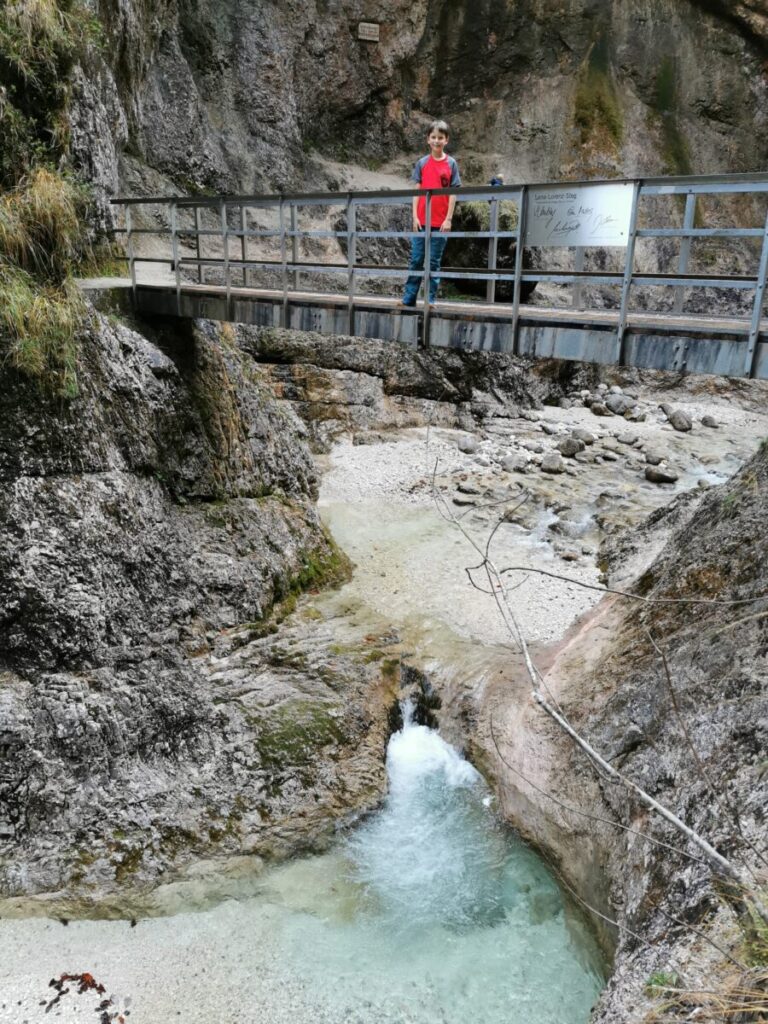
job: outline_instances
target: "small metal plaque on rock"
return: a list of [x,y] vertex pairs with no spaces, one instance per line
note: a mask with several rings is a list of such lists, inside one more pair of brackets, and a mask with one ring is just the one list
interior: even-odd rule
[[360,22],[358,25],[358,38],[361,40],[376,42],[380,42],[380,27],[378,23],[364,22]]

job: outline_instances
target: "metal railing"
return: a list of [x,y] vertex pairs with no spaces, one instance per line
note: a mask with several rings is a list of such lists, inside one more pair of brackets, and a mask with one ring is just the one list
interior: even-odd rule
[[[199,286],[212,287],[205,276],[213,267],[221,276],[229,311],[232,307],[232,291],[249,287],[249,273],[268,270],[277,276],[283,323],[287,323],[288,303],[299,291],[300,275],[345,275],[350,334],[354,333],[356,304],[361,301],[360,282],[365,277],[401,279],[411,275],[422,278],[426,296],[430,285],[431,204],[437,196],[456,196],[459,202],[478,201],[489,204],[489,230],[447,232],[448,239],[475,239],[487,242],[488,254],[485,266],[460,269],[442,268],[438,276],[446,281],[486,281],[485,303],[494,303],[498,283],[511,282],[513,298],[505,307],[494,306],[494,315],[506,314],[512,322],[512,350],[516,352],[523,284],[545,282],[572,288],[572,305],[579,307],[585,287],[612,286],[620,290],[615,307],[618,350],[622,356],[634,289],[641,288],[674,288],[673,308],[656,311],[672,321],[683,316],[686,290],[704,288],[735,292],[754,291],[750,314],[712,323],[709,332],[743,336],[746,342],[744,372],[753,376],[768,273],[768,174],[632,179],[632,203],[623,262],[616,270],[585,269],[585,252],[594,247],[574,246],[574,268],[541,265],[535,268],[524,266],[527,203],[531,190],[546,186],[524,184],[495,187],[295,194],[127,198],[112,200],[125,211],[123,234],[132,285],[137,290],[137,264],[158,263],[170,266],[179,314],[186,273],[192,273]],[[360,228],[358,213],[374,207],[400,207],[410,213],[413,196],[426,197],[424,270],[411,272],[407,266],[360,262],[357,245],[363,240],[412,240],[417,234],[411,229]],[[742,244],[741,259],[754,259],[754,273],[689,272],[694,243],[704,241]],[[674,271],[640,271],[636,266],[637,242],[642,239],[679,241]],[[761,226],[703,226],[699,203],[706,197],[729,201],[733,209],[719,212],[718,220],[761,216]],[[314,208],[337,209],[344,215],[343,230],[301,228],[301,210]],[[347,250],[342,262],[299,258],[300,243],[325,240]],[[170,243],[168,256],[138,254],[137,244],[143,236],[165,236]],[[644,226],[643,205],[647,200],[665,200],[661,226]],[[436,312],[426,302],[413,312],[422,318],[422,345],[429,346],[430,319]],[[248,246],[256,239],[275,244],[276,258],[252,257]],[[514,267],[498,267],[499,242],[515,243]],[[501,204],[513,204],[518,217],[511,230],[499,230]],[[213,239],[222,255],[203,254],[203,242]],[[255,213],[272,214],[272,226],[260,226]],[[584,310],[583,323],[595,323],[596,306]],[[601,184],[592,181],[556,183],[570,188]],[[231,255],[231,242],[239,243],[238,256]]]

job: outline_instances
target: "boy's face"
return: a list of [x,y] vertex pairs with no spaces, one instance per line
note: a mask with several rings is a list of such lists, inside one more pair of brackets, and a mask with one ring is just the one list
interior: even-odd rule
[[448,135],[441,131],[437,130],[433,130],[428,135],[427,140],[433,154],[442,154],[447,144],[449,139]]

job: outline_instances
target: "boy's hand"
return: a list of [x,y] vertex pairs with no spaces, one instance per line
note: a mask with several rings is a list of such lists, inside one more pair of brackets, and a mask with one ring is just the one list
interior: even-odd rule
[[413,217],[413,230],[416,232],[420,231],[422,226],[419,221],[417,217]]
[[450,232],[452,224],[452,220],[448,217],[442,224],[440,228],[440,232]]

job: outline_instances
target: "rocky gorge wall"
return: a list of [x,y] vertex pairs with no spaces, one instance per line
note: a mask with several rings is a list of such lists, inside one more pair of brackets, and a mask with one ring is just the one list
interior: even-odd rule
[[[122,191],[137,195],[196,191],[235,192],[338,187],[320,157],[374,168],[386,161],[407,175],[414,151],[422,149],[424,127],[434,115],[452,122],[466,182],[485,182],[491,172],[502,169],[510,180],[543,180],[564,177],[755,171],[765,167],[766,21],[760,2],[728,4],[713,0],[570,0],[556,5],[535,0],[486,0],[482,2],[341,0],[204,4],[191,0],[166,0],[150,4],[133,0],[93,0],[103,29],[103,44],[77,72],[72,109],[72,147],[75,160],[105,200]],[[360,20],[381,23],[380,44],[357,40]]]
[[160,877],[172,864],[208,854],[287,852],[318,837],[338,817],[377,798],[383,784],[382,756],[391,699],[381,665],[332,656],[329,643],[276,634],[276,626],[304,589],[344,579],[350,565],[322,530],[314,505],[317,480],[303,425],[286,405],[278,406],[226,329],[203,324],[160,332],[150,340],[126,325],[92,314],[81,342],[79,393],[73,400],[47,399],[37,385],[4,365],[0,393],[0,724],[0,890],[8,896],[68,889],[71,893]]

